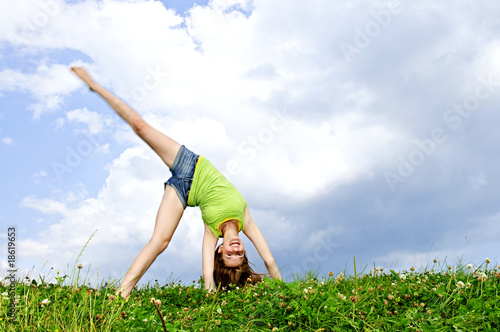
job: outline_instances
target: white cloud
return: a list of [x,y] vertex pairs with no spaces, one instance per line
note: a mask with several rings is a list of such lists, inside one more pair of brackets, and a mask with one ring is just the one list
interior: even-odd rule
[[10,137],[5,137],[1,138],[2,143],[3,143],[7,145],[12,145],[13,141],[14,142],[12,138]]
[[44,214],[53,214],[66,215],[68,212],[68,210],[64,203],[56,201],[49,199],[37,199],[33,196],[29,196],[24,198],[22,202],[22,206],[34,209]]
[[47,176],[47,172],[45,170],[41,170],[40,172],[33,174],[33,177],[45,177]]
[[[451,105],[471,76],[498,70],[498,44],[489,40],[476,41],[487,24],[474,29],[476,17],[459,9],[454,10],[452,19],[442,22],[448,11],[432,2],[425,2],[419,11],[406,9],[348,66],[339,47],[340,42],[352,41],[358,27],[362,27],[373,18],[363,2],[215,0],[203,7],[193,7],[186,19],[164,8],[159,1],[81,1],[76,4],[49,1],[52,7],[42,8],[35,0],[13,2],[10,17],[0,23],[0,31],[15,48],[36,54],[50,50],[69,50],[80,52],[87,60],[55,65],[44,59],[32,73],[7,68],[0,72],[0,92],[27,91],[35,96],[37,102],[32,107],[35,119],[62,106],[65,97],[83,85],[67,70],[70,64],[83,64],[98,81],[127,100],[154,126],[195,151],[206,156],[231,178],[247,199],[253,202],[265,221],[278,217],[266,207],[304,205],[321,202],[321,209],[328,209],[328,195],[341,186],[372,178],[380,168],[396,169],[399,154],[414,150],[414,140],[428,137],[419,135],[441,124],[442,105]],[[41,259],[48,253],[58,262],[74,258],[95,229],[100,228],[86,250],[84,259],[95,264],[112,265],[109,270],[122,272],[151,234],[163,187],[162,182],[171,175],[159,158],[128,129],[114,128],[114,141],[129,146],[106,168],[109,173],[98,194],[89,197],[87,192],[68,194],[68,200],[29,196],[21,204],[59,220],[26,245],[31,259]],[[182,257],[187,266],[199,270],[200,246],[202,228],[197,210],[189,209],[166,255],[166,262]],[[100,113],[79,107],[54,120],[58,128],[77,122],[93,134],[101,133],[109,118]],[[282,219],[271,229],[286,228],[277,238],[280,243],[297,241],[297,225]],[[312,230],[303,249],[314,250],[314,242],[324,233],[333,233],[337,228],[319,227],[317,222],[311,221]],[[384,261],[424,259],[422,251],[397,251],[379,259]],[[469,181],[471,188],[486,189],[493,177],[481,169]],[[31,30],[24,25],[43,13],[48,17],[45,23],[39,22]],[[472,52],[470,45],[485,45],[479,53]],[[113,264],[104,256],[119,257]],[[47,244],[39,251],[34,250],[37,244]],[[85,98],[99,98],[87,92]],[[469,16],[468,24],[459,23]],[[110,146],[103,142],[105,152]]]
[[101,114],[89,110],[85,108],[81,109],[77,109],[67,112],[66,117],[69,122],[79,122],[83,123],[87,125],[87,131],[91,134],[96,134],[101,133],[103,129],[103,125],[110,122],[109,118],[105,117]]
[[58,64],[48,65],[42,64],[37,68],[35,73],[23,73],[19,71],[10,69],[6,69],[0,72],[0,91],[9,91],[18,90],[30,92],[37,99],[37,103],[31,105],[30,108],[33,112],[33,119],[39,119],[41,115],[47,112],[51,112],[58,109],[63,101],[62,96],[67,94],[76,89],[79,85],[75,78],[68,74],[69,70],[67,66]]

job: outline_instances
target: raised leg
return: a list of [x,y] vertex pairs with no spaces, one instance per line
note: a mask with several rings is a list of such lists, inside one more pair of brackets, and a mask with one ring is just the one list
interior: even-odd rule
[[159,254],[163,252],[167,247],[174,233],[183,214],[184,209],[173,187],[167,186],[157,215],[154,231],[152,237],[136,257],[121,284],[118,292],[125,298],[128,298],[133,288],[151,265]]
[[147,124],[137,112],[116,96],[93,80],[89,74],[82,67],[72,67],[71,70],[93,91],[99,94],[119,116],[123,118],[132,128],[160,157],[170,168],[174,161],[178,151],[181,145],[176,141]]

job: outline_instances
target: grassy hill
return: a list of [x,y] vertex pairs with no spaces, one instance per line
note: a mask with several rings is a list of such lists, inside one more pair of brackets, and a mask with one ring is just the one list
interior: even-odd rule
[[[19,279],[14,294],[8,279],[1,283],[0,330],[5,331],[249,331],[498,331],[500,327],[500,267],[492,266],[488,259],[477,268],[471,265],[441,266],[436,262],[429,268],[418,272],[412,268],[408,271],[387,271],[377,267],[365,274],[348,276],[330,274],[324,277],[305,276],[290,282],[274,282],[268,279],[263,282],[240,289],[236,288],[209,294],[203,290],[202,281],[195,281],[190,285],[171,284],[161,285],[155,282],[134,291],[128,301],[114,295],[116,290],[113,285],[94,289],[78,283],[79,269],[71,276],[57,278],[57,283],[48,283],[41,280]],[[8,316],[13,308],[15,322]]]

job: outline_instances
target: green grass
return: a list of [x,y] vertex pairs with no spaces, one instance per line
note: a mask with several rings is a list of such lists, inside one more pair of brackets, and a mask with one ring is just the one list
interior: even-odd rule
[[347,276],[330,274],[320,278],[310,274],[290,282],[274,282],[268,279],[261,283],[241,289],[235,289],[207,294],[198,281],[190,285],[176,284],[160,285],[156,282],[135,290],[128,301],[114,296],[117,284],[94,289],[85,286],[80,277],[81,268],[75,267],[72,273],[73,279],[61,277],[54,283],[48,283],[41,279],[33,280],[24,278],[16,285],[16,322],[10,321],[7,316],[10,300],[6,294],[10,290],[8,281],[4,281],[0,287],[2,295],[0,311],[0,331],[164,331],[163,320],[167,331],[418,331],[498,331],[500,327],[500,268],[485,263],[471,269],[460,263],[453,267],[443,264],[435,263],[421,271],[405,271],[399,272],[376,269],[362,275]]

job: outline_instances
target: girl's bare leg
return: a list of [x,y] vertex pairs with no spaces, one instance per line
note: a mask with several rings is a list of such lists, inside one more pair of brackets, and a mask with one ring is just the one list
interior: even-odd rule
[[137,134],[140,137],[152,148],[169,167],[171,167],[174,161],[178,151],[181,145],[171,138],[155,129],[145,122],[137,112],[120,99],[93,80],[89,74],[82,67],[72,67],[71,69],[82,81],[88,85],[91,90],[99,94],[110,106],[114,111],[128,123]]
[[153,234],[150,240],[136,257],[121,284],[118,292],[125,298],[128,298],[133,288],[137,283],[159,254],[163,252],[167,247],[174,233],[183,214],[184,208],[175,191],[172,187],[167,186],[157,215],[156,222]]
[[[151,239],[136,257],[121,284],[119,291],[124,298],[128,298],[133,288],[159,254],[166,249],[174,233],[183,214],[184,208],[175,191],[172,187],[167,186],[157,215],[154,231]],[[114,111],[128,123],[132,128],[160,157],[167,165],[171,168],[180,147],[179,143],[152,127],[143,120],[138,113],[117,97],[94,81],[86,71],[80,67],[74,67],[70,69],[93,91],[97,93],[112,107]]]

